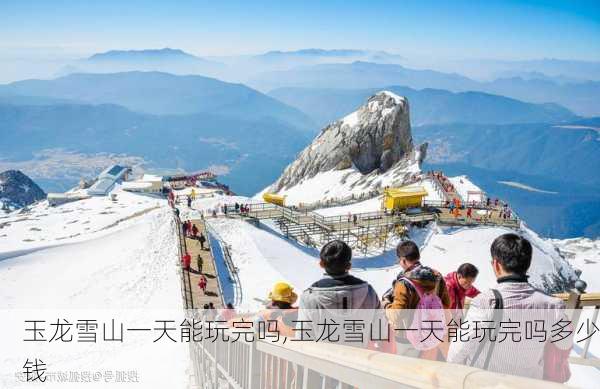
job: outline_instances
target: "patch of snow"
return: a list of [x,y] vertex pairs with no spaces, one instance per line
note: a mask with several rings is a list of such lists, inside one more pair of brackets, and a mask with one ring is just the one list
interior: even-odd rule
[[460,175],[462,176],[449,177],[450,182],[452,183],[460,197],[465,201],[473,202],[471,201],[480,202],[485,201],[485,196],[482,189],[475,184],[465,175]]
[[[420,171],[417,161],[414,161],[406,166],[398,166],[389,170],[383,174],[378,174],[376,171],[368,175],[364,175],[354,168],[339,170],[332,170],[320,173],[311,178],[305,179],[292,187],[281,190],[278,194],[286,196],[285,205],[297,205],[301,203],[311,203],[322,200],[347,197],[353,194],[358,195],[369,192],[375,189],[387,186],[398,186],[398,182],[402,182],[405,177],[414,174],[418,174]],[[262,194],[258,194],[253,197],[258,200]]]
[[[28,387],[28,383],[18,381],[15,374],[23,371],[22,366],[27,359],[41,358],[48,367],[47,374],[62,372],[101,372],[134,371],[142,387],[187,387],[189,380],[189,351],[186,343],[153,342],[156,337],[154,332],[128,332],[127,328],[156,328],[159,324],[155,320],[174,319],[179,324],[184,317],[179,275],[179,259],[172,212],[163,200],[162,207],[112,226],[106,225],[148,205],[142,196],[128,196],[119,194],[120,202],[128,210],[120,210],[113,204],[116,212],[107,216],[97,213],[107,205],[98,198],[52,209],[42,206],[33,207],[26,221],[11,220],[16,227],[8,227],[10,249],[29,247],[18,234],[26,233],[28,226],[40,226],[46,229],[38,232],[49,238],[71,229],[73,220],[84,219],[88,224],[79,224],[77,228],[82,231],[86,225],[91,225],[94,229],[108,227],[105,231],[85,234],[79,239],[66,239],[59,245],[39,248],[20,255],[0,260],[0,309],[4,318],[0,335],[0,348],[6,351],[0,359],[0,387]],[[14,336],[26,329],[25,320],[45,320],[45,342],[23,342],[24,336]],[[80,331],[75,328],[76,320],[97,320],[97,343],[82,343],[77,341]],[[60,318],[71,322],[72,343],[48,342],[55,330],[50,324]],[[123,342],[103,342],[103,325],[107,324],[110,332],[111,319],[115,319],[117,335],[120,323],[124,325]],[[86,387],[123,387],[118,381],[104,382],[104,375],[101,381],[86,383]],[[44,387],[64,388],[64,383],[47,381]],[[3,253],[7,248],[1,244]]]
[[378,93],[379,94],[384,94],[388,96],[393,98],[396,104],[402,104],[405,100],[404,98],[392,92],[387,90],[384,90]]
[[343,124],[352,127],[357,125],[359,121],[358,111],[355,111],[346,116],[342,119]]
[[117,200],[113,202],[109,196],[103,196],[93,197],[65,204],[55,207],[51,207],[46,200],[33,204],[27,212],[15,212],[3,219],[2,237],[0,237],[0,259],[17,255],[41,248],[79,242],[100,236],[108,232],[107,227],[115,225],[118,229],[123,221],[141,212],[157,207],[166,206],[166,200],[155,197],[130,193],[122,190],[118,185],[112,192],[117,195]]

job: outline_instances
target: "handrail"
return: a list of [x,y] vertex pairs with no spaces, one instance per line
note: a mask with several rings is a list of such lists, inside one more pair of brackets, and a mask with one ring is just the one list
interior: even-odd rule
[[178,242],[178,249],[179,259],[178,257],[179,271],[181,272],[182,282],[182,295],[186,309],[194,309],[193,296],[191,285],[191,281],[189,273],[185,271],[181,265],[181,262],[183,257],[183,253],[187,251],[187,246],[184,238],[182,239],[183,232],[182,229],[181,221],[178,216],[174,214],[174,218],[177,238]]
[[[372,387],[383,388],[466,388],[505,387],[529,389],[546,388],[552,389],[566,387],[552,382],[486,371],[475,367],[415,358],[326,342],[286,342],[282,339],[275,341],[264,340],[246,341],[243,336],[237,336],[237,342],[225,341],[223,336],[213,340],[204,337],[198,342],[190,342],[195,376],[200,387],[213,387],[218,383],[225,384],[229,387],[254,389],[278,387],[295,388],[329,387],[333,385],[343,388],[355,387],[362,388]],[[234,340],[235,335],[228,329],[222,329],[222,333]]]

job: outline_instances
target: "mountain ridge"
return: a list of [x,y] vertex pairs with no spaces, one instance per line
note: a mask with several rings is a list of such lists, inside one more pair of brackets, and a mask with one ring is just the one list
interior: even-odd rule
[[[560,123],[579,119],[579,117],[567,109],[554,103],[533,104],[503,96],[474,91],[460,92],[453,92],[445,90],[428,88],[419,90],[407,87],[397,86],[388,86],[383,88],[407,97],[411,103],[411,119],[414,125],[453,123],[453,122],[501,124],[540,122],[555,122]],[[363,99],[376,92],[380,88],[372,88],[356,90],[312,88],[280,88],[269,92],[269,95],[308,114],[318,124],[322,125],[350,111],[360,104]]]
[[195,75],[182,76],[161,72],[132,71],[128,72],[98,74],[76,73],[50,80],[24,80],[0,86],[0,96],[33,96],[74,100],[90,104],[114,103],[137,112],[153,114],[191,114],[207,112],[235,117],[261,118],[270,116],[302,129],[311,129],[314,124],[305,114],[273,98],[242,84],[225,82],[214,78]]

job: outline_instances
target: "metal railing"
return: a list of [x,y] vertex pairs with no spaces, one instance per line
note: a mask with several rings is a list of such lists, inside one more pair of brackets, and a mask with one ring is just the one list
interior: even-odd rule
[[189,271],[183,269],[182,263],[182,259],[185,252],[187,252],[187,245],[183,236],[183,231],[181,221],[178,216],[174,213],[174,219],[175,225],[178,244],[177,243],[179,256],[178,261],[181,277],[182,296],[184,301],[184,307],[187,309],[194,309],[192,286],[191,288],[191,280],[190,276]]
[[[325,342],[292,342],[261,340],[248,341],[239,331],[233,334],[227,329],[219,330],[224,334],[209,340],[204,327],[202,339],[197,342],[190,342],[190,351],[197,386],[203,388],[268,389],[273,388],[297,389],[322,388],[447,388],[504,387],[529,389],[544,388],[562,388],[565,386],[546,381],[495,373],[468,366],[414,358]],[[231,337],[229,341],[223,340],[225,336]],[[237,337],[235,342],[230,340]]]
[[[595,311],[592,314],[591,323],[596,323],[598,319],[600,310],[600,293],[587,293],[572,292],[557,294],[555,296],[560,298],[565,302],[566,308],[574,310],[572,319],[573,323],[577,323],[576,328],[579,328],[579,320],[581,316],[583,308],[591,308]],[[592,336],[589,336],[584,342],[582,349],[581,356],[578,358],[572,358],[571,360],[576,363],[580,363],[579,359],[587,360],[589,353],[589,348],[592,340]]]

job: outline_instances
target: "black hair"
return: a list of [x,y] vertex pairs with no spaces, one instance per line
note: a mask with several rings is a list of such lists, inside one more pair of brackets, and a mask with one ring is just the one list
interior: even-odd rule
[[226,307],[229,309],[233,309],[234,308],[232,304],[233,303],[227,303]]
[[333,275],[341,275],[347,273],[352,257],[352,249],[344,242],[340,240],[333,240],[324,245],[320,252],[320,258],[324,265],[326,273]]
[[497,260],[505,271],[511,273],[519,275],[525,275],[531,264],[532,254],[532,247],[530,242],[526,239],[514,233],[508,233],[500,236],[495,239],[491,246],[491,254],[492,258]]
[[459,267],[457,271],[457,274],[465,278],[476,278],[479,272],[478,268],[474,265],[470,263],[464,263],[459,266]]
[[418,246],[412,241],[404,241],[399,243],[396,249],[396,253],[398,258],[402,258],[402,257],[406,258],[410,262],[415,262],[420,260],[420,254]]

